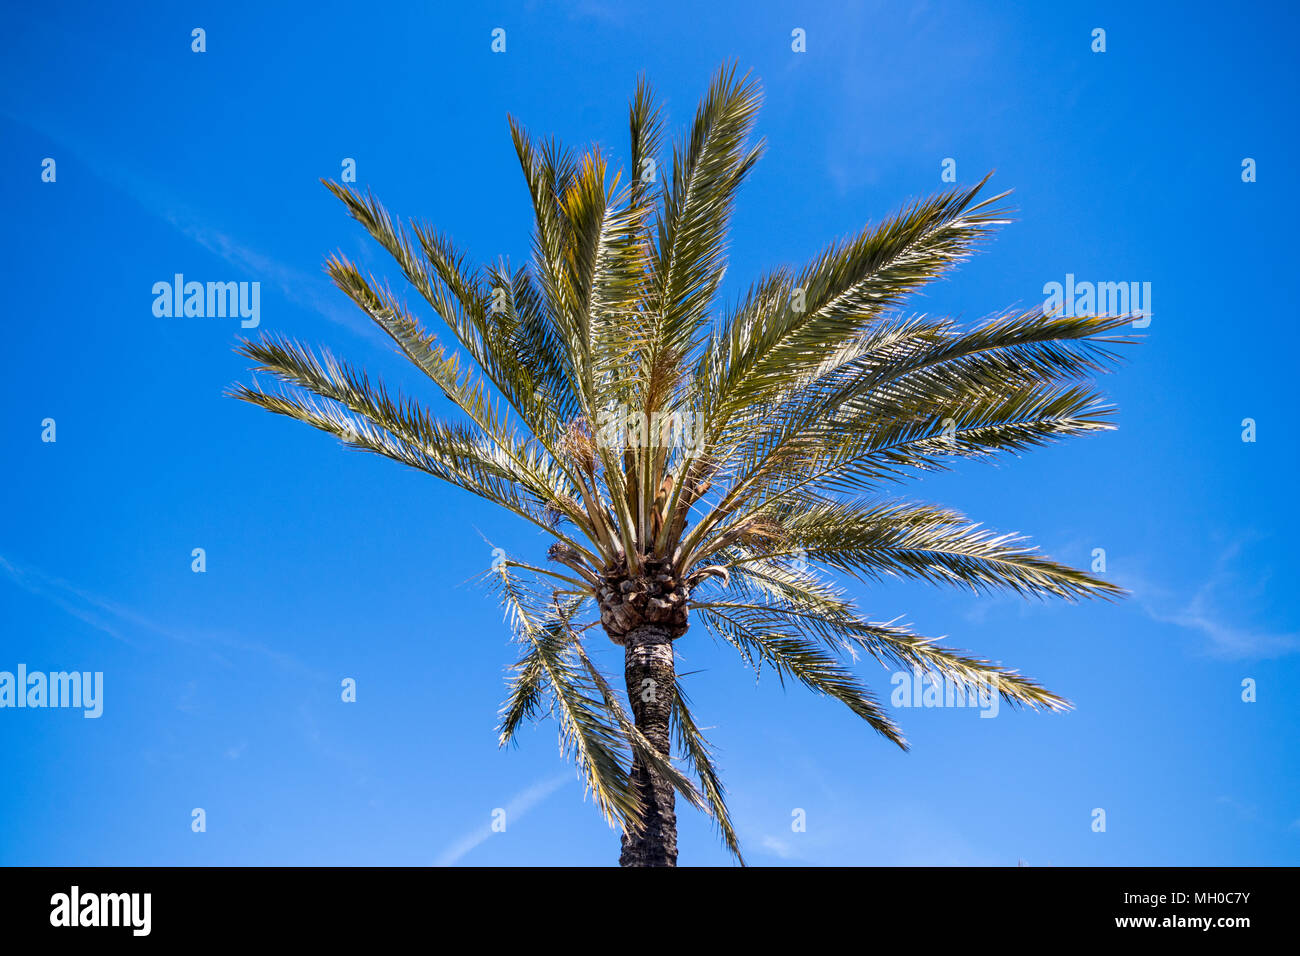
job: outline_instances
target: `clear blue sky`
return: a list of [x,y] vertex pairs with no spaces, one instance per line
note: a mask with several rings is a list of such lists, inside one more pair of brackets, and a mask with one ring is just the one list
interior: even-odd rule
[[[681,130],[718,62],[733,58],[764,81],[767,154],[740,197],[725,298],[733,298],[762,267],[806,261],[828,241],[940,187],[941,161],[954,157],[961,183],[995,169],[994,187],[1013,188],[1019,220],[918,306],[970,318],[1041,301],[1048,281],[1150,281],[1155,315],[1144,342],[1104,385],[1120,408],[1118,432],[915,483],[907,491],[1033,538],[1051,555],[1084,567],[1104,547],[1110,576],[1135,594],[1120,606],[1030,604],[900,584],[857,592],[865,609],[1015,666],[1076,702],[1069,715],[915,709],[897,714],[915,748],[903,755],[837,705],[751,673],[698,629],[678,647],[699,720],[712,727],[740,835],[754,864],[1300,864],[1299,624],[1294,604],[1295,343],[1296,18],[1291,4],[821,4],[584,2],[558,13],[551,4],[249,4],[49,4],[10,9],[0,41],[0,181],[6,285],[0,440],[6,501],[0,512],[0,669],[104,671],[104,714],[0,709],[0,864],[612,864],[618,844],[556,752],[553,723],[523,733],[519,749],[498,751],[493,727],[513,649],[495,600],[468,582],[491,563],[490,541],[523,558],[541,559],[542,537],[481,501],[222,395],[246,374],[237,319],[155,318],[151,286],[166,279],[261,282],[261,328],[325,345],[446,409],[320,272],[335,248],[401,279],[316,180],[339,175],[344,156],[394,213],[431,219],[478,259],[527,256],[530,211],[505,124],[507,112],[576,146],[598,139],[626,162],[626,104],[639,70],[651,76]],[[726,863],[707,820],[682,808],[682,863]],[[859,665],[878,691],[889,692],[887,671]],[[358,703],[339,701],[342,678],[358,680]],[[496,807],[509,811],[504,835],[486,831]],[[206,29],[207,53],[190,52],[192,28]],[[207,833],[190,832],[192,808],[206,809]],[[506,53],[490,52],[492,28],[506,29]],[[1257,160],[1258,182],[1242,183],[1243,158]],[[41,442],[42,419],[56,419],[57,443]],[[792,809],[807,811],[807,833],[791,832]],[[607,644],[598,659],[617,673],[621,656]],[[791,52],[793,28],[806,30],[807,53]],[[190,571],[195,547],[206,549],[207,573]],[[41,182],[43,158],[57,160],[57,181]],[[1242,442],[1242,419],[1256,419],[1258,441]],[[1092,832],[1092,809],[1106,809],[1107,832]],[[1242,702],[1242,679],[1256,680],[1258,701]],[[1106,29],[1106,53],[1090,51],[1096,27]]]

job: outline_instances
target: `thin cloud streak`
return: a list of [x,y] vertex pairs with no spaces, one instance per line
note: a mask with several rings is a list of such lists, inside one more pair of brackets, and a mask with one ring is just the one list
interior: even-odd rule
[[123,632],[131,629],[147,631],[171,641],[192,647],[210,650],[212,644],[265,657],[286,669],[322,681],[328,679],[291,655],[259,643],[215,635],[206,635],[200,638],[179,632],[158,624],[129,609],[88,592],[62,579],[51,576],[38,569],[21,565],[0,554],[0,569],[16,586],[61,608],[66,612],[119,641],[136,648],[144,648],[141,643],[126,636]]
[[[531,809],[572,779],[570,775],[566,773],[539,781],[515,796],[504,807],[507,826],[517,822]],[[436,866],[452,866],[492,836],[493,832],[490,822],[467,834],[461,839],[446,849],[434,864]]]
[[[56,143],[61,151],[73,157],[103,182],[127,196],[147,212],[167,223],[187,238],[255,279],[272,283],[287,300],[367,338],[378,341],[383,338],[371,324],[361,319],[356,311],[342,305],[342,295],[323,275],[304,272],[263,254],[223,231],[202,224],[207,219],[182,210],[182,204],[162,192],[153,182],[142,179],[104,156],[102,151],[85,149],[44,126],[1,110],[0,115],[16,125],[23,125]],[[99,158],[93,163],[85,158],[92,152]]]
[[[1205,650],[1210,655],[1232,660],[1277,658],[1300,651],[1300,635],[1295,632],[1271,632],[1229,622],[1220,608],[1225,604],[1249,608],[1249,598],[1261,591],[1262,583],[1246,585],[1232,569],[1232,562],[1242,551],[1242,542],[1238,541],[1226,547],[1220,554],[1210,575],[1189,599],[1171,608],[1162,589],[1132,581],[1121,582],[1139,598],[1139,607],[1148,618],[1159,623],[1170,624],[1199,633],[1206,638]],[[1223,601],[1218,597],[1226,590],[1234,591],[1235,600]],[[1151,599],[1160,596],[1160,607]]]

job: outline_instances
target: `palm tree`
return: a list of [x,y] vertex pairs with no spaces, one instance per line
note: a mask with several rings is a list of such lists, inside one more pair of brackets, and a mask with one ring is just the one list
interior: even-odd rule
[[[831,573],[868,581],[886,576],[1068,600],[1121,593],[1113,585],[1044,557],[1017,536],[992,534],[950,509],[885,496],[888,485],[961,458],[986,458],[1113,426],[1089,378],[1114,366],[1113,333],[1128,317],[1060,317],[1037,310],[1000,315],[966,330],[947,319],[899,312],[907,296],[966,257],[1004,218],[977,186],[932,197],[827,248],[800,271],[776,268],[732,307],[714,312],[734,197],[763,149],[748,142],[761,97],[757,84],[731,67],[719,70],[663,177],[656,174],[664,122],[647,82],[640,80],[630,105],[630,180],[611,172],[598,148],[578,155],[509,123],[535,214],[532,261],[517,269],[505,261],[472,270],[450,240],[419,221],[400,224],[371,196],[330,181],[325,184],[396,263],[454,340],[444,345],[379,281],[339,254],[326,261],[330,277],[434,383],[459,414],[442,419],[343,361],[274,335],[239,348],[281,386],[235,385],[233,396],[330,432],[350,447],[390,457],[502,506],[553,537],[545,563],[498,559],[484,577],[497,589],[521,650],[501,711],[500,742],[505,746],[523,723],[550,713],[599,810],[622,833],[622,865],[676,865],[675,794],[712,816],[727,848],[743,863],[712,753],[675,671],[674,646],[697,620],[760,671],[764,665],[844,704],[878,733],[906,750],[901,730],[847,666],[859,653],[1032,708],[1061,710],[1070,704],[1022,675],[888,623],[866,621]],[[593,661],[586,638],[597,623],[624,654],[625,700]]]

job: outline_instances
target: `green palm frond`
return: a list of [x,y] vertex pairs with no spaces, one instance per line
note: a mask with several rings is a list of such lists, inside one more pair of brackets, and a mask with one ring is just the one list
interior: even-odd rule
[[742,308],[728,317],[697,366],[697,378],[705,389],[716,432],[720,434],[737,412],[771,401],[784,389],[819,367],[828,353],[860,333],[882,314],[924,283],[934,280],[969,255],[976,242],[988,236],[992,227],[1006,222],[1005,214],[991,207],[1007,194],[973,203],[988,178],[968,190],[954,190],[915,204],[877,227],[868,227],[852,241],[831,245],[797,276],[781,269],[753,287]]
[[728,607],[723,603],[701,603],[694,606],[710,629],[733,645],[750,651],[758,660],[771,666],[784,686],[786,677],[796,679],[813,691],[839,700],[880,734],[906,751],[908,746],[900,730],[872,695],[842,663],[803,634],[783,616],[757,605]]
[[741,865],[745,863],[725,800],[725,791],[713,762],[712,749],[703,735],[689,709],[687,697],[679,679],[676,683],[673,716],[673,724],[678,745],[701,781],[710,811],[725,846]]
[[1083,597],[1116,597],[1124,591],[1096,577],[1045,558],[1021,536],[990,532],[956,512],[929,505],[896,502],[862,503],[852,502],[809,504],[788,511],[780,519],[784,547],[811,560],[868,580],[896,576],[916,578],[930,583],[966,586],[977,592],[1007,591],[1027,596],[1057,596],[1068,600]]
[[686,552],[694,560],[709,552],[690,549],[729,519],[743,521],[780,498],[815,496],[818,492],[871,490],[906,477],[909,471],[943,469],[955,458],[982,458],[1021,451],[1068,437],[1112,428],[1110,411],[1095,392],[1067,383],[1109,368],[1115,359],[1104,334],[1115,327],[1115,319],[1054,320],[1029,312],[1020,323],[1000,319],[968,335],[953,335],[943,325],[910,321],[881,329],[868,339],[872,368],[863,360],[836,370],[749,423],[749,436],[733,444],[719,469],[735,473],[728,491],[688,538]]
[[570,276],[570,268],[573,227],[565,211],[564,198],[569,192],[576,174],[576,167],[572,154],[553,141],[538,147],[529,137],[523,126],[511,117],[510,127],[516,150],[532,200],[535,218],[533,263],[552,333],[563,346],[567,378],[583,413],[590,419],[596,407],[590,351],[589,316],[580,313]]
[[630,178],[631,195],[630,201],[638,204],[645,201],[651,194],[654,184],[659,180],[658,171],[659,153],[664,131],[664,116],[655,101],[655,94],[645,75],[640,75],[629,108]]
[[671,178],[663,184],[649,294],[653,328],[641,364],[642,406],[647,412],[663,408],[677,384],[686,356],[692,351],[707,319],[707,310],[718,288],[724,267],[725,236],[737,190],[761,155],[763,145],[746,145],[762,99],[757,84],[731,67],[718,70],[697,113],[688,138],[674,149]]
[[[528,622],[534,629],[533,635],[528,634],[526,628],[516,625],[516,639],[524,645],[522,656],[511,668],[508,683],[508,695],[499,712],[499,742],[502,747],[515,742],[515,735],[522,724],[539,719],[551,685],[547,662],[555,659],[567,644],[569,623],[582,606],[583,598],[570,598],[562,603],[556,601],[537,607],[538,602],[529,595],[534,612]],[[514,587],[519,596],[512,603],[522,603],[524,599],[523,588],[515,582]]]
[[[415,467],[505,507],[551,533],[577,551],[590,556],[591,552],[580,542],[559,531],[542,517],[543,508],[561,507],[580,529],[587,531],[585,515],[570,505],[568,477],[543,454],[509,433],[478,435],[459,425],[437,421],[412,400],[390,398],[382,384],[372,388],[367,377],[327,354],[319,359],[299,344],[267,335],[258,342],[246,342],[239,351],[258,363],[257,368],[326,401],[320,402],[289,393],[278,395],[240,385],[234,391],[234,396],[331,432],[349,443]],[[503,428],[498,422],[484,418],[492,427]]]
[[[925,677],[946,679],[967,690],[979,692],[995,691],[1011,705],[1050,710],[1064,710],[1070,703],[1017,672],[958,650],[941,646],[936,639],[921,637],[895,622],[878,623],[864,620],[842,589],[827,581],[801,559],[794,567],[783,558],[759,557],[737,550],[730,565],[732,586],[724,597],[699,602],[694,606],[741,615],[757,615],[763,619],[774,618],[823,643],[831,652],[855,659],[863,651],[884,665],[920,671]],[[752,653],[732,642],[753,668]]]
[[696,787],[672,765],[667,755],[660,753],[635,725],[622,706],[607,680],[590,659],[579,642],[574,642],[574,652],[587,670],[593,684],[601,695],[607,710],[616,720],[630,747],[642,761],[667,780],[696,808],[705,812],[710,812],[710,805]]
[[543,682],[550,697],[560,728],[561,753],[576,761],[586,787],[607,820],[630,832],[639,828],[640,799],[626,767],[628,759],[628,741],[621,729],[611,722],[604,700],[579,661],[575,660],[568,622],[560,611],[544,603],[523,586],[503,566],[491,574],[512,629],[529,651],[517,667],[500,728],[502,743],[507,742],[523,718],[536,711]]
[[788,394],[783,402],[749,423],[748,433],[736,443],[737,471],[762,473],[838,438],[851,439],[882,420],[931,422],[949,410],[1007,400],[1028,389],[1079,381],[1110,370],[1118,358],[1109,346],[1128,340],[1105,335],[1127,319],[1081,317],[1053,318],[1036,311],[995,319],[967,333],[954,329],[952,323],[913,318],[880,323],[823,363],[812,382]]

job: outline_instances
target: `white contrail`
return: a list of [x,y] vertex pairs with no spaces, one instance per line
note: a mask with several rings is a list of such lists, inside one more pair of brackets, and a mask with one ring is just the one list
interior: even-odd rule
[[[526,812],[572,779],[570,774],[565,773],[538,782],[513,797],[504,807],[507,823],[512,824],[521,818]],[[451,866],[493,835],[490,822],[481,826],[462,838],[442,853],[434,865],[439,866]]]

